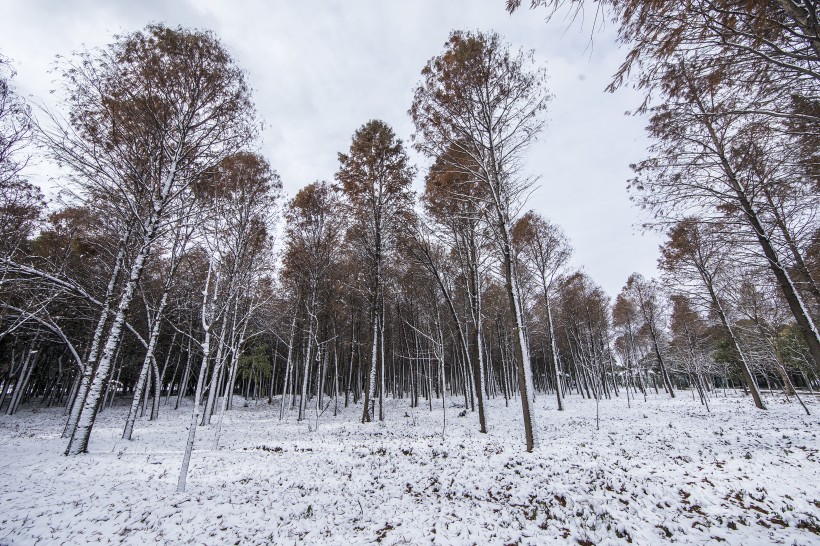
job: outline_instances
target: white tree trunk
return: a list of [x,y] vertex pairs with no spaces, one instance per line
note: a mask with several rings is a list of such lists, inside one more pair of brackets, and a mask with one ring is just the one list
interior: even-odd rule
[[75,455],[86,452],[91,433],[99,406],[102,389],[109,374],[113,359],[120,343],[124,321],[155,236],[159,217],[153,213],[148,222],[148,228],[143,239],[143,244],[132,265],[129,277],[119,301],[116,314],[103,350],[99,364],[89,387],[77,422],[77,426],[66,450],[66,455]]
[[84,402],[87,396],[98,357],[106,322],[111,309],[113,294],[120,273],[127,249],[127,242],[130,236],[130,230],[120,243],[120,247],[107,285],[106,294],[92,339],[91,347],[80,375],[77,388],[72,399],[71,408],[62,436],[64,438],[71,438],[74,434]]

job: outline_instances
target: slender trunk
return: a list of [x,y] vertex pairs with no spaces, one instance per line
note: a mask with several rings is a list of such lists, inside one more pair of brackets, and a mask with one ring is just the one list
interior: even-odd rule
[[561,386],[561,373],[558,360],[558,351],[555,336],[551,309],[551,305],[548,293],[545,286],[544,295],[547,312],[548,332],[550,340],[552,366],[555,379],[555,386],[557,401],[557,408],[560,412],[564,410],[564,403]]
[[215,399],[221,384],[225,360],[224,354],[225,338],[225,334],[227,327],[228,318],[225,316],[220,328],[220,332],[217,338],[217,351],[215,357],[215,366],[211,376],[208,395],[206,401],[204,411],[201,418],[200,427],[210,423],[211,418],[213,411]]
[[172,375],[168,384],[168,388],[166,392],[165,401],[166,408],[168,406],[175,382],[176,382],[177,374],[182,357],[182,349],[180,345],[180,350],[177,352],[176,359]]
[[155,378],[155,383],[156,383],[150,420],[157,420],[160,402],[161,392],[164,386],[165,376],[173,351],[173,347],[176,337],[176,331],[170,345],[161,371],[159,371],[155,357],[151,357],[154,358],[155,371],[157,374]]
[[309,324],[307,338],[307,345],[304,362],[304,371],[302,381],[302,387],[301,394],[298,417],[297,421],[303,421],[307,407],[308,385],[313,355],[314,336],[315,334],[314,326],[317,302],[316,301],[316,289],[312,290],[310,302],[308,310],[308,318]]
[[70,440],[66,451],[66,455],[75,455],[87,452],[89,440],[99,407],[100,398],[103,387],[108,378],[113,358],[119,347],[126,315],[149,254],[151,246],[155,238],[160,217],[160,211],[152,209],[147,225],[140,250],[135,258],[131,268],[129,278],[121,294],[117,310],[96,371],[90,385],[81,409],[76,428]]
[[[487,433],[487,426],[485,406],[485,388],[484,379],[485,369],[483,346],[483,322],[481,300],[481,288],[479,284],[479,276],[475,262],[475,254],[471,258],[470,276],[472,321],[472,332],[469,362],[472,366],[473,381],[479,417],[479,433]],[[473,240],[471,246],[476,246]]]
[[[190,377],[191,365],[193,354],[191,350],[191,339],[189,336],[187,352],[186,364],[182,379],[179,385],[176,401],[174,409],[178,409],[182,398],[184,397],[187,390],[189,379]],[[190,335],[194,334],[191,330]]]
[[6,415],[13,415],[22,392],[23,386],[30,369],[33,367],[32,360],[36,353],[33,349],[34,345],[34,341],[32,341],[20,367],[9,404],[6,409]]
[[362,419],[362,423],[372,422],[373,414],[371,407],[375,394],[376,374],[377,369],[378,329],[378,312],[374,305],[372,331],[373,337],[370,364],[367,374],[366,387],[364,391],[364,405]]
[[720,320],[724,327],[740,359],[741,371],[744,378],[745,384],[751,393],[756,407],[762,410],[766,409],[756,381],[743,351],[723,309],[722,305],[712,285],[711,279],[705,271],[699,267],[700,272],[712,300],[714,304]]
[[675,398],[675,393],[664,361],[660,349],[654,325],[654,321],[649,323],[650,328],[649,329],[655,354],[658,361],[661,374],[664,384],[670,394],[671,398]]
[[505,223],[501,228],[503,232],[504,244],[503,252],[506,286],[513,323],[514,348],[522,408],[525,436],[526,448],[528,452],[533,451],[537,441],[535,433],[532,400],[534,400],[532,374],[528,348],[525,338],[522,310],[514,267],[511,245],[508,241],[508,228]]
[[290,332],[286,362],[286,368],[281,400],[280,407],[280,412],[279,419],[283,419],[286,404],[286,400],[289,384],[291,380],[292,370],[292,348],[294,343],[296,323],[296,317],[294,313]]
[[[213,451],[217,450],[223,424],[224,414],[228,408],[229,398],[229,394],[233,391],[239,359],[245,340],[246,331],[250,315],[246,315],[243,319],[238,340],[231,349],[231,362],[228,381],[228,391],[223,395],[219,410],[219,416],[213,442]],[[246,405],[247,403],[247,394],[246,396]]]
[[93,336],[91,346],[85,364],[82,369],[72,401],[71,408],[62,436],[64,438],[73,438],[83,405],[88,393],[97,362],[104,332],[113,301],[113,294],[119,279],[126,253],[131,231],[129,230],[121,241],[120,245],[108,283],[104,300]]
[[338,356],[334,341],[334,383],[333,387],[334,393],[334,417],[338,415],[339,395],[339,385],[338,362]]
[[203,354],[203,358],[198,378],[194,397],[191,421],[190,421],[186,445],[177,486],[177,492],[181,493],[185,492],[188,470],[195,441],[195,437],[201,408],[201,402],[204,380],[209,366],[210,340],[210,329],[206,329],[205,339],[202,346]]
[[151,330],[148,346],[136,385],[132,402],[123,433],[122,439],[129,440],[131,439],[139,405],[139,402],[143,394],[143,390],[147,382],[147,377],[150,370],[151,364],[161,328],[162,314],[167,302],[169,292],[166,290],[163,294],[157,312],[154,317]]
[[385,358],[384,335],[384,320],[385,318],[384,301],[382,298],[382,303],[380,315],[379,336],[380,368],[380,379],[379,402],[379,420],[384,422],[384,412],[383,408],[385,392]]
[[[199,372],[195,391],[191,418],[185,450],[178,480],[177,492],[181,493],[185,492],[188,470],[193,449],[201,406],[202,393],[209,366],[211,335],[211,331],[213,324],[213,304],[209,305],[209,289],[211,277],[214,267],[212,262],[209,268],[203,292],[203,296],[201,320],[204,333],[202,348],[203,356]],[[213,297],[216,300],[219,283],[217,275]]]

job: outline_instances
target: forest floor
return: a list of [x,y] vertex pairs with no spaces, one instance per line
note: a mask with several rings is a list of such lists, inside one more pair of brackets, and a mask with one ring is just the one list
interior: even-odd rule
[[756,411],[748,397],[734,393],[713,397],[710,414],[685,391],[674,400],[656,395],[627,404],[626,397],[600,402],[600,430],[596,430],[595,402],[570,396],[566,412],[556,412],[553,398],[542,394],[536,401],[540,445],[531,455],[524,451],[519,401],[491,400],[488,409],[489,435],[478,434],[476,414],[460,417],[462,399],[448,399],[444,438],[440,399],[431,413],[425,405],[412,410],[405,399],[385,403],[385,423],[359,424],[360,406],[344,409],[334,418],[332,406],[317,420],[313,409],[308,420],[297,423],[294,412],[279,422],[277,403],[240,404],[226,414],[219,450],[211,450],[215,426],[200,427],[185,494],[175,493],[190,412],[162,407],[158,422],[138,421],[133,441],[120,440],[126,407],[102,411],[87,455],[63,457],[62,409],[23,409],[16,417],[0,416],[0,544],[355,544],[709,544],[820,544],[820,397],[806,396],[812,415],[779,396],[767,396],[768,412]]

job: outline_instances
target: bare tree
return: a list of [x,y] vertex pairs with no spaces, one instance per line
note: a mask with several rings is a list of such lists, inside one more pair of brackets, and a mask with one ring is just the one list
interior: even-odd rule
[[13,88],[11,81],[15,74],[8,59],[0,55],[0,257],[8,257],[13,255],[31,234],[39,219],[43,205],[41,192],[21,177],[21,171],[27,162],[25,148],[29,144],[31,135],[30,109]]
[[300,398],[298,420],[303,420],[308,387],[309,369],[313,360],[318,324],[318,313],[322,294],[327,292],[327,282],[330,270],[336,263],[340,251],[345,224],[341,215],[341,205],[332,188],[325,182],[315,182],[301,189],[292,200],[286,212],[287,219],[285,265],[284,276],[293,278],[302,288],[299,292],[304,296],[305,317],[307,322],[306,344],[307,350],[304,356],[304,366],[302,394]]
[[662,315],[663,309],[661,300],[660,289],[654,280],[647,281],[643,276],[634,272],[628,279],[622,293],[631,298],[642,318],[650,338],[653,352],[657,360],[661,376],[665,387],[670,396],[674,399],[675,395],[668,368],[661,349]]
[[[450,165],[454,162],[464,163],[470,160],[463,155],[459,160],[438,157],[427,175],[423,200],[427,212],[441,229],[445,245],[449,247],[451,256],[458,265],[463,288],[468,298],[469,320],[463,321],[459,318],[451,292],[443,278],[445,270],[434,258],[436,253],[425,239],[423,221],[419,223],[416,239],[420,241],[421,261],[435,276],[447,302],[465,358],[471,367],[473,379],[473,391],[477,401],[480,432],[487,433],[485,405],[485,385],[486,357],[484,347],[484,312],[482,308],[483,278],[486,274],[490,233],[485,221],[486,195],[480,182],[463,171],[453,169]],[[458,155],[458,151],[454,149],[449,152]],[[462,327],[462,322],[468,324],[469,328]]]
[[[659,95],[649,132],[657,141],[652,158],[637,166],[641,180],[631,187],[640,190],[643,203],[654,212],[677,221],[690,214],[724,212],[744,223],[760,248],[761,261],[771,269],[816,363],[820,368],[820,335],[799,287],[820,303],[817,279],[805,262],[805,239],[801,242],[801,231],[810,238],[817,227],[811,226],[817,210],[816,188],[818,136],[820,132],[820,111],[817,100],[820,77],[820,28],[817,1],[704,0],[643,2],[636,0],[531,0],[530,7],[546,7],[552,14],[566,8],[574,17],[593,7],[597,23],[609,15],[618,26],[619,39],[631,48],[609,89],[614,90],[629,79],[648,94],[640,110],[645,111]],[[523,0],[506,0],[511,13],[520,7]]]

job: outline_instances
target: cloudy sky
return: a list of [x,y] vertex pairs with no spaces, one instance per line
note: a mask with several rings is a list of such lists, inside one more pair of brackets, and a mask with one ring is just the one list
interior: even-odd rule
[[[31,0],[4,3],[0,27],[0,53],[12,59],[18,74],[14,81],[18,91],[40,103],[50,104],[60,83],[50,71],[55,55],[66,55],[78,48],[104,46],[117,33],[139,29],[151,21],[214,30],[248,74],[260,114],[267,123],[261,150],[281,176],[288,195],[315,179],[331,180],[337,167],[337,153],[348,149],[352,133],[368,119],[384,119],[408,145],[413,130],[407,111],[424,62],[439,52],[452,29],[496,30],[514,46],[535,50],[536,58],[547,66],[553,98],[546,132],[530,151],[529,170],[541,179],[527,206],[561,225],[576,247],[573,261],[614,296],[632,271],[654,275],[659,236],[640,232],[641,212],[631,205],[625,188],[630,172],[628,165],[645,156],[644,119],[623,115],[641,102],[638,94],[626,88],[612,95],[602,92],[625,53],[615,45],[612,26],[592,35],[589,22],[569,26],[559,18],[546,24],[543,12],[523,10],[510,17],[504,10],[505,0],[240,0],[143,0],[139,1]],[[47,165],[33,166],[29,176],[42,187],[52,187]],[[423,173],[424,158],[413,156]]]

